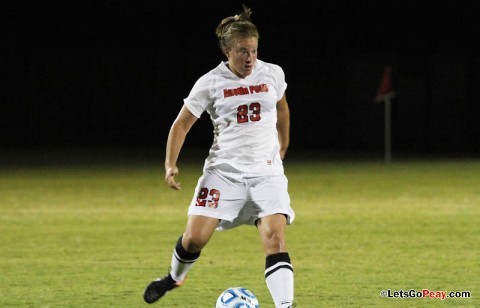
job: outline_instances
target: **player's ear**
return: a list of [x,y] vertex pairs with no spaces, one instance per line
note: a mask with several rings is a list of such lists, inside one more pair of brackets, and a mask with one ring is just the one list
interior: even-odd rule
[[228,58],[229,58],[230,50],[229,52],[228,48],[225,48],[223,51],[225,56]]

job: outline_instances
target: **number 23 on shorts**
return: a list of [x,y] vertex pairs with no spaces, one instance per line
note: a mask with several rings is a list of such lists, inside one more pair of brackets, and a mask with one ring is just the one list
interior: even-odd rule
[[197,197],[196,206],[200,206],[204,207],[207,206],[213,208],[217,208],[220,197],[220,191],[216,189],[209,189],[205,187],[204,187],[200,189]]

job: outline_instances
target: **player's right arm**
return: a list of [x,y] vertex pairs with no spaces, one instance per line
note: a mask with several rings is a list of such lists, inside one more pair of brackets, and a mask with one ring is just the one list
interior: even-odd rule
[[175,182],[175,176],[179,174],[177,163],[180,151],[184,143],[187,134],[198,118],[193,115],[185,105],[184,105],[172,125],[169,132],[166,148],[165,169],[166,174],[165,179],[167,185],[173,189],[177,190],[181,189],[180,183]]

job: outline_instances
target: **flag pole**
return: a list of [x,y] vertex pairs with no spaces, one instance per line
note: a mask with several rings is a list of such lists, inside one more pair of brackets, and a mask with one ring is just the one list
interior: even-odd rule
[[385,126],[384,131],[385,137],[384,135],[385,151],[385,162],[386,164],[390,164],[392,159],[391,142],[391,95],[386,95],[385,99],[384,114],[384,124]]
[[382,79],[379,86],[375,100],[377,102],[384,102],[384,147],[385,163],[390,164],[392,160],[392,154],[391,119],[392,99],[395,95],[395,92],[393,88],[391,77],[391,67],[387,66],[383,74]]

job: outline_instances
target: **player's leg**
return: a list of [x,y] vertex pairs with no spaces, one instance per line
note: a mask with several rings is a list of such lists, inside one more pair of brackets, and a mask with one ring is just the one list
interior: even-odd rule
[[267,256],[279,253],[283,253],[286,252],[285,230],[286,228],[286,218],[284,214],[274,214],[258,219],[256,225],[260,235],[264,251]]
[[256,224],[259,231],[266,256],[265,277],[266,282],[275,304],[275,307],[281,308],[293,307],[294,291],[294,278],[293,269],[286,246],[285,234],[287,225],[294,221],[295,214],[290,205],[290,199],[288,191],[288,183],[287,178],[283,175],[262,177],[249,181],[249,190],[252,197],[252,201],[257,205],[258,217]]
[[178,240],[172,256],[170,275],[175,281],[180,282],[184,281],[187,273],[193,265],[198,259],[203,248],[207,244],[219,222],[217,218],[195,215],[191,215],[188,219],[187,227],[183,235]]
[[151,282],[144,291],[144,300],[148,303],[152,303],[158,300],[169,291],[183,284],[186,277],[187,273],[198,259],[202,248],[207,244],[218,224],[219,219],[202,216],[193,215],[189,217],[185,233],[179,238],[173,251],[172,256],[170,270],[168,274],[164,277]]
[[284,214],[273,214],[262,218],[257,221],[257,227],[259,231],[266,256],[265,277],[267,285],[275,304],[275,307],[280,308],[294,307],[294,280],[293,269],[289,255],[286,249],[285,238],[285,232],[287,220]]
[[187,273],[198,259],[202,249],[208,242],[214,231],[219,225],[219,220],[225,220],[230,221],[237,216],[242,207],[243,200],[237,200],[239,195],[245,195],[244,188],[238,186],[237,182],[232,183],[230,179],[217,172],[206,171],[203,176],[199,178],[188,212],[189,218],[184,234],[179,238],[172,254],[170,270],[167,276],[152,282],[146,289],[144,293],[144,298],[147,303],[153,303],[163,296],[166,292],[171,290],[181,284],[185,279]]

